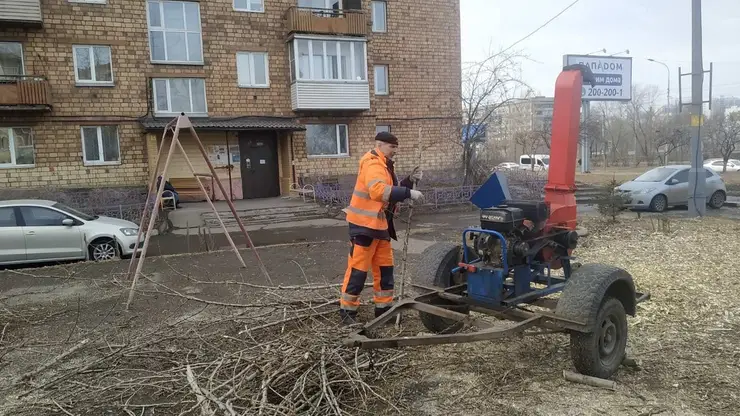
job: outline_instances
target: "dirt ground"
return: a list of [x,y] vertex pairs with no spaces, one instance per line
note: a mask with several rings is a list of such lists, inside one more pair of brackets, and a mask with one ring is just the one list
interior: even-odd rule
[[[347,245],[341,242],[291,244],[258,249],[272,280],[271,285],[260,272],[252,252],[242,251],[248,267],[241,270],[233,252],[148,258],[129,311],[124,310],[131,282],[123,276],[129,263],[84,263],[42,268],[0,271],[0,414],[15,415],[82,414],[115,415],[207,414],[190,389],[184,371],[187,363],[224,360],[239,351],[239,359],[258,343],[243,347],[262,324],[278,330],[285,344],[297,348],[293,340],[323,330],[335,337],[321,344],[321,361],[324,366],[324,352],[348,332],[336,326],[335,302],[346,261]],[[719,218],[692,220],[623,217],[617,225],[607,225],[600,219],[588,219],[583,223],[590,231],[575,253],[581,263],[599,262],[620,266],[632,273],[639,290],[652,292],[652,300],[640,305],[636,318],[629,318],[629,354],[637,360],[639,368],[623,367],[615,377],[616,392],[568,382],[562,378],[562,370],[573,370],[566,335],[545,335],[469,344],[410,348],[393,352],[393,365],[364,376],[376,395],[366,393],[365,406],[346,409],[349,414],[457,415],[735,415],[740,404],[740,292],[735,280],[738,222]],[[289,305],[314,311],[304,322],[279,325]],[[177,393],[187,397],[189,412],[171,410],[161,402]],[[459,241],[454,230],[422,230],[425,237]],[[204,366],[196,378],[202,383],[221,375],[219,367]],[[405,319],[404,331],[411,335],[425,330],[412,315]],[[260,406],[258,393],[255,400],[244,398],[243,415]],[[284,357],[319,354],[308,345]],[[361,318],[370,319],[371,305],[364,304]],[[419,256],[409,255],[411,271]]]

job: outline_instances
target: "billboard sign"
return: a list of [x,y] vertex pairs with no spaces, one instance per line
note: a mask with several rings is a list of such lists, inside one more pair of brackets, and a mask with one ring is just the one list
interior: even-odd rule
[[630,101],[632,90],[632,57],[619,57],[584,55],[564,55],[564,66],[578,64],[582,64],[588,66],[594,74],[596,81],[595,88],[588,84],[584,84],[582,90],[582,101]]

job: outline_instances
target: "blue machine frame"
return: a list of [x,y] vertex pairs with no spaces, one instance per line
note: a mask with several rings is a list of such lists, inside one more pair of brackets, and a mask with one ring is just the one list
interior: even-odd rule
[[[557,258],[563,262],[564,277],[552,277],[550,263],[543,263],[535,261],[531,256],[527,258],[526,264],[518,265],[510,268],[508,262],[508,249],[506,240],[503,235],[498,232],[474,227],[469,227],[462,232],[463,264],[474,266],[481,262],[479,258],[469,262],[469,253],[471,249],[467,244],[469,233],[476,233],[487,234],[497,238],[501,244],[503,261],[502,268],[486,267],[475,267],[475,271],[470,271],[461,266],[452,269],[453,273],[461,272],[466,273],[467,281],[467,296],[472,300],[485,306],[511,306],[532,301],[556,292],[562,291],[571,272],[569,255]],[[532,285],[545,285],[543,289]]]

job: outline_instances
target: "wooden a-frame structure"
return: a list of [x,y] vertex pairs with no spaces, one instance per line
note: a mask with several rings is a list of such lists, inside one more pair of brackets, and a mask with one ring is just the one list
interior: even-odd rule
[[[166,176],[175,148],[179,148],[191,172],[195,178],[204,194],[207,201],[219,222],[227,239],[243,267],[247,267],[244,260],[227,230],[225,225],[205,188],[196,173],[193,165],[179,140],[179,133],[184,129],[189,132],[196,144],[222,194],[227,194],[212,164],[209,159],[206,151],[190,120],[185,114],[181,112],[181,115],[172,120],[165,126],[158,152],[154,169],[155,174],[150,178],[145,206],[142,214],[135,247],[138,247],[141,241],[143,230],[143,245],[137,262],[137,251],[132,255],[127,274],[130,279],[133,269],[134,271],[131,287],[125,309],[128,310],[133,299],[135,288],[143,267],[152,231],[158,215],[158,208],[162,203],[162,196],[166,180]],[[233,215],[255,256],[266,279],[272,284],[271,278],[258,253],[231,200],[227,196],[226,201]],[[172,132],[172,138],[161,174],[159,170],[160,161],[169,131]],[[155,194],[154,203],[149,202]],[[144,223],[148,220],[145,232]]]

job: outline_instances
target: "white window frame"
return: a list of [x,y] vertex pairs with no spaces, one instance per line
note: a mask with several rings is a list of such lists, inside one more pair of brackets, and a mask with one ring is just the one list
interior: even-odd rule
[[[270,88],[269,58],[269,52],[253,51],[245,51],[243,52],[237,52],[237,83],[240,88]],[[239,81],[239,61],[238,57],[241,55],[246,55],[248,56],[250,79],[248,84],[241,84]],[[264,55],[265,84],[257,84],[255,81],[255,70],[254,55],[258,54]]]
[[[21,56],[21,70],[19,75],[21,76],[25,75],[25,60],[23,43],[22,42],[10,41],[2,41],[0,44],[17,44],[20,46]],[[11,75],[6,75],[0,74],[0,77],[5,76],[13,76]]]
[[[290,41],[293,45],[293,51],[295,63],[295,73],[292,74],[293,82],[338,83],[368,84],[367,44],[364,39],[340,37],[302,36],[294,36]],[[351,79],[342,79],[341,65],[339,65],[338,72],[338,79],[314,79],[313,50],[313,41],[325,41],[323,51],[324,73],[328,75],[329,63],[326,52],[328,44],[334,43],[337,50],[337,57],[341,56],[340,42],[349,42],[350,48],[350,61],[349,66],[352,71]],[[309,63],[309,78],[300,78],[300,64],[298,42],[300,40],[308,41]],[[363,69],[363,80],[356,80],[357,74],[355,74],[355,47],[362,47],[362,54],[364,62]]]
[[[161,77],[161,78],[152,78],[153,106],[154,112],[156,116],[176,116],[180,114],[180,112],[173,112],[170,91],[170,81],[178,79],[188,79],[190,105],[191,111],[193,107],[193,86],[192,81],[196,79],[203,80],[204,91],[203,91],[205,110],[203,113],[197,112],[185,112],[188,116],[201,117],[208,117],[208,111],[207,96],[205,78],[190,77],[186,78],[185,77],[179,78],[174,77],[168,78]],[[160,81],[162,80],[166,81],[168,111],[161,111],[157,110],[157,92],[156,81]]]
[[[156,64],[194,65],[204,65],[203,35],[202,26],[202,16],[200,2],[196,1],[174,0],[146,0],[146,8],[147,32],[150,54],[150,62]],[[186,29],[169,29],[162,26],[151,26],[150,17],[150,1],[158,3],[160,19],[162,24],[164,23],[164,3],[195,3],[198,7],[198,31]],[[168,52],[166,38],[168,32],[185,33],[185,42],[186,54],[190,56],[187,38],[187,33],[198,33],[200,41],[201,60],[197,61],[177,61],[167,59]],[[151,35],[151,31],[159,31],[163,33],[165,56],[165,60],[155,60],[153,56],[152,40]],[[183,6],[183,17],[186,23],[187,19],[184,15],[184,4]]]
[[[388,21],[387,17],[388,13],[387,1],[383,0],[371,0],[371,13],[372,27],[372,31],[376,33],[386,33],[388,29],[387,27]],[[382,4],[384,13],[383,14],[383,22],[382,20],[383,26],[381,30],[375,25],[378,20],[375,11],[375,4]]]
[[[0,169],[15,168],[31,168],[35,167],[36,156],[35,147],[35,135],[32,128],[28,127],[17,126],[15,127],[0,127],[0,129],[9,129],[8,139],[9,137],[9,146],[11,161],[10,163],[0,163]],[[32,146],[34,150],[34,164],[17,164],[14,133],[14,129],[27,129],[31,130],[32,138]]]
[[[73,45],[72,48],[75,79],[76,85],[81,86],[113,86],[115,83],[115,77],[113,69],[112,52],[112,48],[108,45]],[[111,81],[99,81],[95,80],[96,76],[95,69],[95,65],[93,48],[98,48],[103,47],[108,49],[111,74]],[[86,48],[88,51],[88,55],[90,60],[92,80],[79,80],[77,56],[76,50],[79,48]]]
[[232,3],[233,10],[239,12],[260,13],[264,13],[265,11],[265,0],[259,0],[261,3],[261,10],[253,10],[251,9],[252,5],[251,4],[252,0],[246,0],[247,4],[247,8],[246,9],[242,8],[238,8],[236,5],[237,0],[233,0]]
[[308,158],[341,158],[350,156],[350,145],[349,128],[347,124],[316,123],[306,123],[309,125],[335,125],[335,135],[337,146],[337,151],[341,150],[341,144],[340,127],[344,126],[346,133],[346,145],[347,153],[340,153],[329,155],[313,155],[309,154],[308,149],[307,143],[308,139],[307,134],[305,139],[306,143],[306,153]]
[[[118,165],[121,165],[121,157],[120,134],[119,127],[115,125],[116,139],[118,146],[118,161],[104,161],[104,154],[102,134],[102,127],[109,127],[110,125],[106,126],[81,126],[80,129],[81,140],[83,155],[83,162],[84,166]],[[99,156],[99,160],[88,160],[88,156],[86,152],[84,129],[96,128],[97,132],[97,136]]]
[[[374,65],[374,91],[375,95],[385,96],[389,95],[390,91],[389,78],[389,66],[384,64]],[[378,87],[379,83],[377,82],[378,78],[378,68],[384,68],[386,91],[380,91]]]

